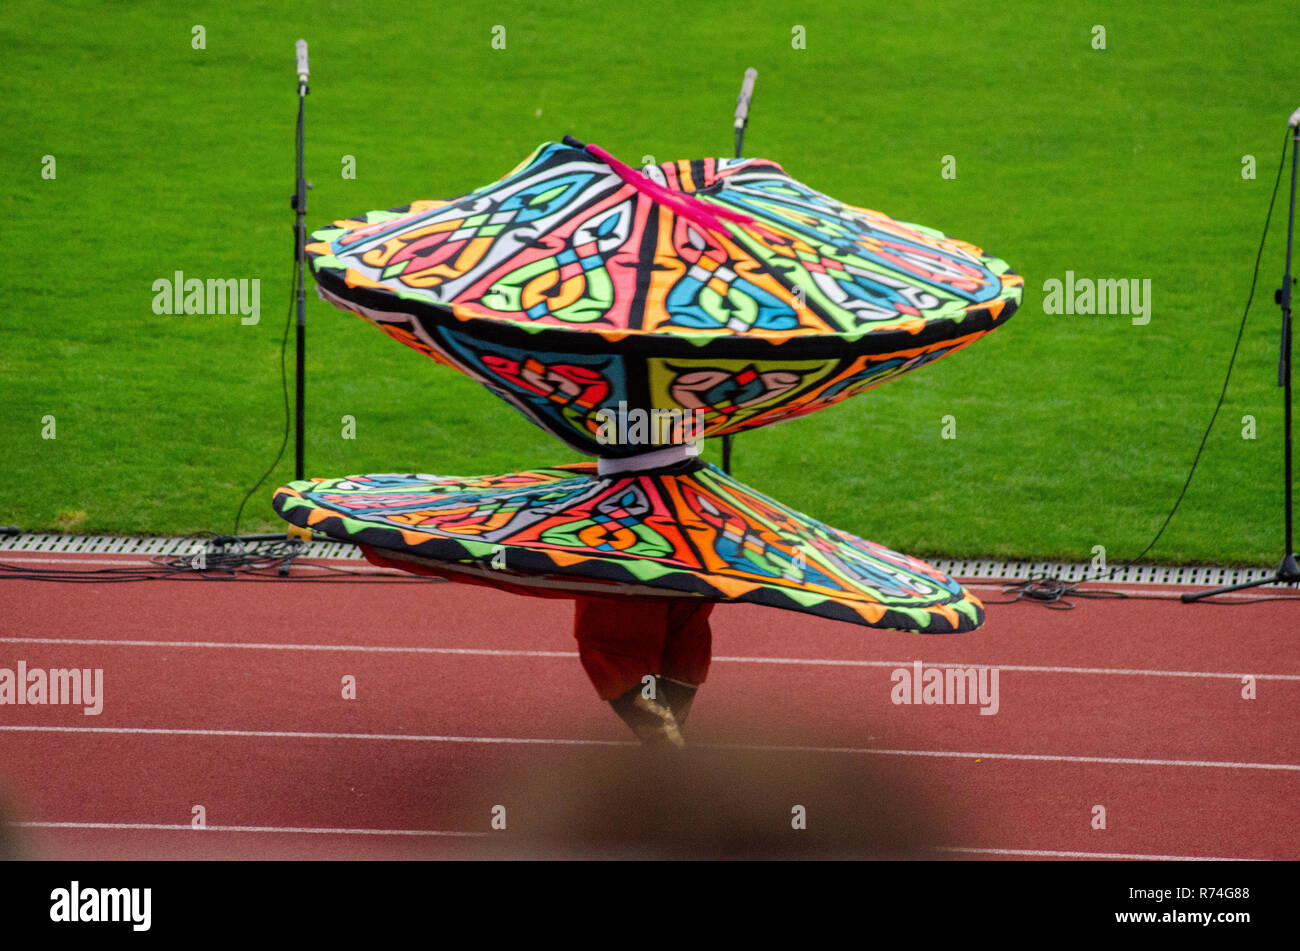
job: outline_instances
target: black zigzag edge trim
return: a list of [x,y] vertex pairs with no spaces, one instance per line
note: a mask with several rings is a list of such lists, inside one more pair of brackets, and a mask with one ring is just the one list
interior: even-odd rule
[[[904,330],[868,332],[854,342],[833,334],[786,338],[778,344],[762,336],[720,335],[700,345],[686,337],[665,333],[631,333],[619,339],[619,350],[623,355],[678,359],[690,357],[716,359],[824,359],[883,355],[945,342],[973,334],[988,333],[1011,318],[1020,305],[1013,299],[1006,299],[996,319],[989,307],[968,311],[961,322],[949,318],[928,322],[923,330],[914,334]],[[342,270],[332,266],[319,266],[314,258],[311,271],[319,284],[333,294],[371,310],[404,315],[428,325],[458,330],[473,322],[492,329],[484,338],[511,348],[608,355],[610,343],[597,330],[544,326],[530,331],[522,324],[502,319],[472,317],[467,320],[458,319],[449,307],[397,296],[390,291],[364,287],[348,287]]]

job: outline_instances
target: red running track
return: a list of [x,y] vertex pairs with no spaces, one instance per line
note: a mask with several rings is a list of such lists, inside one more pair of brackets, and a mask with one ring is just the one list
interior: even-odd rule
[[[576,660],[570,602],[530,599],[448,582],[322,583],[288,581],[163,581],[121,584],[0,583],[0,668],[103,668],[103,711],[96,716],[68,706],[0,705],[0,790],[21,855],[38,858],[458,858],[482,856],[492,846],[492,807],[511,802],[516,786],[542,776],[582,778],[636,752],[625,727],[596,696]],[[695,752],[746,749],[761,762],[815,764],[925,802],[931,855],[964,858],[1178,857],[1300,859],[1300,666],[1296,662],[1300,596],[1230,606],[1143,600],[1086,600],[1069,612],[1030,603],[989,606],[989,623],[973,634],[938,637],[879,631],[748,605],[721,605],[714,613],[714,666],[692,713],[688,735]],[[998,712],[981,715],[979,704],[915,705],[893,703],[893,672],[917,662],[997,669]],[[356,699],[344,698],[344,677],[355,677]],[[206,829],[193,828],[194,806],[203,806]],[[997,587],[976,591],[994,601]]]

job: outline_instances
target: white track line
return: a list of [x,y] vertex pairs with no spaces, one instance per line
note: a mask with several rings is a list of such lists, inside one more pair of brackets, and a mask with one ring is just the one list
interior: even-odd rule
[[[8,823],[12,828],[141,831],[228,832],[270,834],[313,834],[336,835],[487,838],[494,833],[445,830],[389,829],[210,825],[198,830],[188,824],[132,823],[55,821],[25,821]],[[1262,860],[1239,857],[1224,857],[1119,853],[991,848],[947,847],[939,846],[926,849],[937,853],[984,855],[1003,855],[1042,858],[1072,858],[1121,860],[1235,862]]]
[[0,637],[0,643],[61,644],[91,646],[168,647],[198,648],[342,652],[434,654],[574,658],[579,656],[577,652],[561,651],[541,651],[506,649],[456,648],[405,646],[345,645],[290,644],[257,642],[242,643],[234,642],[136,640],[22,637]]
[[637,741],[626,741],[583,739],[503,737],[472,737],[404,734],[382,734],[335,732],[231,730],[188,728],[79,727],[29,725],[0,725],[0,732],[30,732],[85,733],[132,735],[158,735],[309,739],[338,739],[440,743],[594,746],[641,746]]
[[14,828],[125,830],[261,833],[272,834],[298,833],[313,834],[389,836],[486,837],[492,833],[446,830],[406,830],[300,827],[227,826],[219,825],[209,825],[198,830],[189,824],[85,822],[51,822],[32,821],[7,823]]
[[[153,647],[379,653],[402,653],[517,657],[578,658],[577,652],[565,651],[396,646],[288,644],[283,643],[137,640],[117,639],[14,637],[0,637],[0,643],[93,646]],[[1300,681],[1300,674],[1263,674],[1115,668],[989,664],[972,664],[957,662],[926,663],[927,667],[951,668],[986,667],[1015,672],[1196,678],[1238,680],[1246,675],[1258,680]],[[728,656],[715,656],[714,662],[756,663],[760,664],[886,668],[910,668],[915,659],[904,661]]]
[[[112,727],[83,727],[28,725],[0,725],[0,732],[74,733],[128,735],[159,735],[264,738],[365,740],[468,744],[633,747],[640,745],[632,741],[584,739],[455,736],[321,732]],[[991,752],[751,744],[696,744],[693,748],[740,751],[812,753],[971,759],[1202,768],[1251,769],[1269,771],[1300,772],[1300,765],[1227,761],[1187,760],[1045,754],[989,753]]]
[[[926,662],[925,667],[953,668],[988,667],[1004,671],[1075,674],[1228,679],[1239,679],[1245,676],[1251,676],[1258,680],[1300,681],[1300,674],[1258,674],[1122,668],[1100,668],[1030,665],[1015,665],[991,663],[974,664],[959,662]],[[888,668],[910,667],[915,661],[890,661],[754,657],[714,657],[716,661],[825,666],[882,667]]]
[[932,847],[930,851],[949,853],[991,855],[1007,855],[1040,858],[1070,858],[1157,861],[1239,862],[1264,860],[1236,857],[1220,857],[1173,855],[1160,855],[1071,851],[955,847]]
[[816,747],[789,745],[693,744],[694,748],[782,752],[924,757],[1023,761],[1204,768],[1233,768],[1300,772],[1300,765],[1227,761],[1188,760],[1067,755],[1063,754],[1025,754],[845,747]]

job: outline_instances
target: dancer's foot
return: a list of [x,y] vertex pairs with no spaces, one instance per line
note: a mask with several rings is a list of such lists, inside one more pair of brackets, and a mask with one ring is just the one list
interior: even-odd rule
[[675,680],[660,676],[656,678],[656,685],[657,695],[671,710],[680,728],[684,728],[693,701],[698,689],[698,685]]
[[656,692],[656,699],[650,700],[643,696],[642,687],[638,686],[610,702],[617,714],[625,721],[646,747],[660,749],[683,748],[685,743],[679,728],[679,723],[665,696]]

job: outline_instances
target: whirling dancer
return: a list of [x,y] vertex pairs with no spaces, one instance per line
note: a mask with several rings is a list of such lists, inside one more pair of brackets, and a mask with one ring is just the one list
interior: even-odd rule
[[756,492],[693,454],[698,439],[740,432],[820,410],[963,347],[1005,322],[1019,304],[1024,283],[1001,261],[962,241],[828,198],[760,159],[703,159],[632,170],[599,148],[568,140],[541,146],[505,178],[457,199],[426,201],[341,221],[312,235],[307,250],[322,297],[368,320],[402,343],[465,373],[572,448],[599,460],[488,477],[385,474],[295,482],[276,490],[274,506],[287,521],[360,545],[376,563],[532,594],[573,598],[580,657],[597,690],[648,745],[680,747],[683,722],[708,668],[712,604],[745,601],[876,627],[940,634],[973,630],[985,617],[978,599],[931,566],[812,519]]

